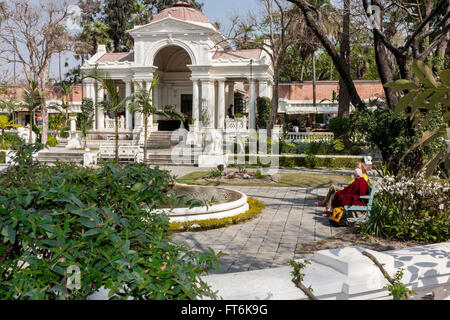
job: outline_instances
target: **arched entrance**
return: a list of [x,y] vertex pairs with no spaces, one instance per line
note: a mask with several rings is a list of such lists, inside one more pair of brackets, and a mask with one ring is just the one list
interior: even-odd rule
[[185,124],[186,129],[188,129],[188,120],[192,118],[193,99],[192,95],[193,93],[191,77],[191,71],[188,66],[192,64],[192,60],[188,52],[180,46],[174,45],[169,45],[159,50],[155,56],[154,61],[154,65],[157,69],[156,74],[160,80],[156,95],[157,93],[158,96],[156,100],[159,102],[158,106],[165,106],[169,105],[173,106],[179,111],[183,113],[186,117],[188,119]]

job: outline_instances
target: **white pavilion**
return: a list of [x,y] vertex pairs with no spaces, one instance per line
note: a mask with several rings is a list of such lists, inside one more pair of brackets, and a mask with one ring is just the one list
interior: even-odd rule
[[[136,81],[149,88],[154,78],[158,76],[159,84],[153,89],[153,102],[156,107],[171,105],[191,119],[193,124],[189,131],[198,132],[205,128],[220,130],[226,130],[227,111],[230,105],[235,105],[235,91],[248,85],[248,100],[244,112],[248,114],[248,129],[256,129],[256,100],[258,96],[272,97],[273,69],[270,58],[265,51],[260,49],[238,50],[231,50],[225,38],[206,17],[203,13],[192,8],[190,4],[185,2],[179,2],[172,7],[161,12],[148,24],[136,27],[128,32],[134,39],[134,51],[123,53],[107,53],[105,46],[99,46],[97,53],[82,66],[82,71],[87,74],[95,69],[115,80],[122,96],[130,96],[133,92]],[[127,132],[134,135],[142,131],[143,123],[141,114],[132,114],[128,107],[121,122],[121,132]],[[97,103],[105,99],[105,92],[95,81],[88,78],[85,82],[87,97]],[[105,112],[97,106],[95,119],[94,130],[100,132],[111,129],[109,119],[105,118]],[[156,119],[150,119],[150,131],[158,131]]]

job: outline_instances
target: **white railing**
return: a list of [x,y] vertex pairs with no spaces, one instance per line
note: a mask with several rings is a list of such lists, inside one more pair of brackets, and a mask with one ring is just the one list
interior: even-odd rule
[[241,118],[237,118],[233,119],[228,117],[226,119],[226,129],[227,131],[238,132],[247,132],[248,130],[248,120],[246,116],[245,116]]
[[306,133],[302,132],[298,133],[294,132],[290,132],[288,135],[287,142],[303,143],[318,142],[323,141],[328,142],[332,142],[334,139],[334,134],[330,132],[312,132]]
[[[112,119],[108,117],[105,117],[105,124],[106,124],[105,128],[108,130],[115,130],[115,119]],[[119,119],[118,123],[119,127],[119,130],[121,130],[125,129],[125,117],[121,116]]]

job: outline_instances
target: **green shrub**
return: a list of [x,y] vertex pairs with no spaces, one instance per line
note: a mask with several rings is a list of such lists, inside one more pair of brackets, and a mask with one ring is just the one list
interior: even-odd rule
[[330,130],[334,133],[336,139],[337,138],[343,138],[348,137],[349,134],[351,130],[351,122],[350,118],[341,118],[337,117],[330,120],[329,125]]
[[0,152],[0,164],[4,164],[6,161],[6,156],[5,152]]
[[206,178],[217,178],[222,176],[223,174],[223,172],[218,169],[214,170],[212,170],[207,174]]
[[257,128],[262,129],[267,129],[267,122],[268,122],[271,115],[272,107],[272,102],[270,98],[266,97],[258,97],[256,101],[257,111],[257,118],[256,120]]
[[311,142],[309,148],[309,153],[315,155],[326,155],[328,154],[328,150],[325,142]]
[[351,155],[361,155],[363,152],[362,148],[359,146],[354,145],[350,148],[349,153]]
[[313,169],[317,167],[318,163],[317,157],[315,155],[311,154],[309,154],[305,159],[305,166],[308,168]]
[[376,195],[369,221],[361,226],[361,232],[381,237],[405,241],[413,240],[427,243],[444,242],[450,240],[450,216],[448,209],[450,203],[449,182],[444,180],[432,179],[425,179],[421,177],[409,179],[403,178],[386,177],[381,182],[382,189]]
[[69,138],[70,134],[70,127],[65,127],[60,130],[59,134],[61,138],[65,139]]
[[254,178],[259,179],[265,179],[269,176],[263,173],[262,172],[261,170],[257,170],[253,175]]
[[[77,167],[73,164],[57,164],[53,168],[23,161],[23,165],[10,168],[0,174],[0,267],[0,299],[49,299],[84,300],[102,287],[111,290],[112,298],[126,299],[132,297],[139,299],[196,299],[203,296],[215,298],[215,293],[198,277],[218,262],[214,252],[203,253],[194,251],[186,245],[172,242],[170,238],[168,217],[154,213],[160,202],[169,204],[180,200],[170,190],[170,183],[174,181],[170,173],[138,164],[120,165],[108,164],[97,170]],[[81,272],[79,288],[67,287],[70,266],[77,266]]]
[[56,147],[58,145],[58,141],[57,141],[56,137],[50,136],[48,136],[48,145],[51,147]]

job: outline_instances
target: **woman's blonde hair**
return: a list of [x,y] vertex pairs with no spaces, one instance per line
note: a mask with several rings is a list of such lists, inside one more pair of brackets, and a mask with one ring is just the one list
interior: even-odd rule
[[367,174],[367,166],[362,162],[360,162],[356,164],[356,166],[360,166],[361,170],[362,170],[363,174]]

